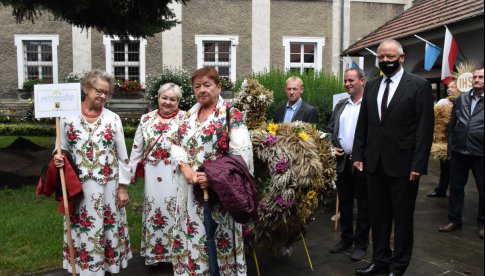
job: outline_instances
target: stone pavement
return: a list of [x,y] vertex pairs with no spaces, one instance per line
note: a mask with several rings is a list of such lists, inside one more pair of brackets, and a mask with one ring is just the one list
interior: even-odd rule
[[[438,226],[447,222],[447,208],[448,198],[427,198],[426,194],[437,185],[439,174],[439,162],[431,160],[428,175],[422,178],[419,191],[415,215],[415,241],[412,261],[406,275],[418,276],[425,275],[484,275],[484,241],[478,237],[476,222],[478,195],[475,184],[471,175],[467,187],[464,214],[464,224],[462,229],[451,233],[444,234],[437,231]],[[368,251],[364,261],[358,262],[353,262],[349,259],[350,251],[343,254],[329,254],[329,248],[340,240],[339,232],[334,232],[333,224],[330,220],[332,213],[320,209],[315,215],[315,221],[309,226],[305,237],[313,263],[314,271],[310,270],[305,251],[301,241],[295,243],[292,257],[276,257],[269,253],[258,252],[258,259],[262,276],[301,276],[305,275],[334,276],[354,275],[354,269],[366,265],[371,259],[371,247]],[[138,256],[129,261],[129,267],[118,275],[154,275],[166,276],[174,274],[167,268],[148,268],[144,266],[143,259]],[[248,255],[248,275],[253,276],[257,275],[253,259]],[[70,275],[66,272],[58,269],[44,274],[52,276]]]

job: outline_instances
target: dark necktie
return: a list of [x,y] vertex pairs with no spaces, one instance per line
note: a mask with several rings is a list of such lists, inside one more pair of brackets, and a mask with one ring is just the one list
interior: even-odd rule
[[389,78],[385,79],[386,85],[382,99],[381,106],[381,122],[384,118],[387,110],[387,105],[389,93],[389,84],[393,81]]

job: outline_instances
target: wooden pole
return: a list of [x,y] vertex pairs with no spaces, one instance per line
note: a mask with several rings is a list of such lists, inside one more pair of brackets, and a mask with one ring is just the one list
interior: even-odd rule
[[307,256],[311,271],[313,272],[314,270],[310,255],[308,250],[304,236],[302,231],[300,231],[300,233],[304,247]]
[[336,232],[338,231],[339,215],[339,198],[337,193],[336,202],[336,208],[334,223],[334,231]]
[[[66,183],[65,182],[64,167],[59,168],[59,172],[61,181],[62,190],[65,213],[65,220],[67,232],[66,234],[68,242],[70,257],[70,263],[73,276],[76,276],[75,261],[75,253],[72,239],[71,228],[70,216],[67,195]],[[56,142],[57,154],[62,154],[60,138],[60,119],[58,116],[56,119]]]
[[259,264],[256,253],[254,249],[252,249],[252,252],[255,263],[256,268],[257,272],[257,275],[260,276],[261,276],[260,271]]

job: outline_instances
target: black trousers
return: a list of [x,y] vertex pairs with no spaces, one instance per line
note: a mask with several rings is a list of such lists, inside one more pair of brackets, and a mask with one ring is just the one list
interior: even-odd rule
[[479,201],[477,222],[479,227],[484,228],[484,156],[473,156],[460,154],[452,151],[451,156],[450,164],[451,172],[451,183],[448,210],[448,216],[449,222],[453,223],[462,224],[462,217],[465,194],[465,186],[468,180],[469,171],[471,170],[475,179],[475,180],[479,194]]
[[[368,175],[368,183],[370,210],[373,244],[373,262],[377,265],[384,266],[388,266],[391,272],[402,274],[406,271],[412,256],[414,236],[414,215],[416,199],[418,191],[419,181],[411,182],[408,177],[397,178],[388,176],[380,163],[375,173]],[[394,220],[394,253],[392,252],[390,244],[393,222]]]
[[442,194],[446,194],[449,185],[451,180],[450,171],[450,163],[449,159],[440,159],[440,176],[438,185],[435,189],[435,191]]
[[[369,207],[367,185],[367,180],[364,174],[360,172],[353,172],[352,165],[352,161],[346,158],[344,172],[338,174],[337,183],[336,181],[339,199],[341,236],[342,240],[350,244],[354,244],[356,249],[367,250],[369,242],[369,233],[370,229],[369,214]],[[358,209],[355,231],[354,230],[354,218],[353,214],[354,206],[354,198],[357,198],[357,211]]]

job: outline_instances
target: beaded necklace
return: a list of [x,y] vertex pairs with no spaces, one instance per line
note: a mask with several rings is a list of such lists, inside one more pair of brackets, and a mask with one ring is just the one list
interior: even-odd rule
[[102,112],[103,109],[101,107],[101,110],[94,115],[87,114],[84,103],[82,105],[82,113],[85,117],[93,119],[94,118],[95,118],[99,117]]
[[175,117],[179,112],[179,108],[177,108],[175,112],[168,115],[165,115],[160,112],[160,110],[157,111],[159,112],[157,112],[160,117],[164,119],[171,119]]

